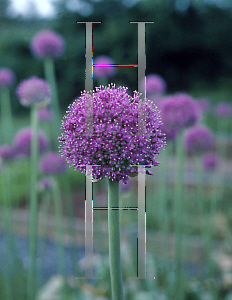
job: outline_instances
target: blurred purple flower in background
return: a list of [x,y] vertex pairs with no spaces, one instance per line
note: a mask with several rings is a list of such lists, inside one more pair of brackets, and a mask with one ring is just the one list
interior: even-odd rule
[[35,35],[31,43],[31,50],[34,56],[40,59],[46,58],[48,57],[53,58],[57,58],[61,57],[64,53],[65,49],[65,42],[63,37],[59,34],[50,30],[42,30]]
[[38,116],[39,121],[43,122],[44,121],[51,121],[53,117],[53,112],[51,108],[47,106],[48,107],[44,107],[37,110]]
[[[14,147],[17,151],[17,154],[20,154],[28,156],[30,155],[31,142],[32,136],[32,131],[31,127],[27,127],[18,131],[15,135],[13,145],[14,143]],[[39,153],[43,153],[44,152],[48,149],[49,143],[49,141],[47,137],[43,131],[39,129],[38,134],[38,145]]]
[[23,106],[29,106],[35,104],[41,105],[43,106],[48,104],[51,100],[51,90],[50,86],[47,82],[47,81],[34,76],[24,80],[18,85],[16,92],[20,102]]
[[8,87],[13,85],[15,81],[15,75],[13,71],[11,69],[7,68],[1,68],[0,71],[0,87],[6,86]]
[[16,150],[13,147],[6,144],[4,144],[0,146],[0,157],[1,157],[3,161],[9,161],[14,159],[16,154]]
[[218,167],[220,160],[219,156],[217,154],[213,153],[205,153],[202,157],[202,161],[204,169],[204,170],[208,171],[209,170],[213,170]]
[[202,112],[206,112],[209,111],[210,107],[210,100],[207,98],[199,98],[198,100],[197,98],[197,103],[198,103]]
[[[146,92],[148,95],[151,94],[162,94],[166,92],[167,85],[163,78],[157,74],[148,74],[150,75],[146,76]],[[140,83],[139,88],[142,90],[144,90],[145,84],[144,80],[141,82]]]
[[162,129],[165,133],[167,135],[167,139],[171,139],[175,137],[182,129],[195,125],[199,120],[201,116],[200,114],[200,110],[196,102],[190,95],[183,93],[179,93],[168,97],[160,104],[162,123],[163,121]]
[[[86,171],[84,165],[102,165],[93,167],[92,175],[94,180],[100,180],[108,175],[110,179],[127,183],[129,179],[128,175],[136,172],[138,167],[131,167],[130,165],[152,165],[157,166],[156,157],[165,143],[164,135],[160,131],[161,122],[159,114],[154,104],[149,100],[146,101],[146,124],[147,136],[138,136],[138,104],[139,96],[137,92],[134,93],[134,98],[128,95],[126,87],[121,87],[117,89],[113,85],[106,87],[96,88],[96,92],[91,92],[91,95],[85,92],[69,106],[69,109],[62,122],[62,135],[59,139],[61,144],[59,147],[62,154],[71,165],[77,170]],[[93,119],[95,120],[93,126],[93,136],[85,136],[85,103],[87,95],[93,97]]]
[[45,174],[60,174],[66,172],[67,168],[67,164],[64,158],[59,155],[61,154],[54,152],[50,152],[46,154],[40,159],[39,167],[41,172]]
[[51,189],[53,187],[55,183],[53,178],[47,177],[45,177],[41,178],[39,181],[38,179],[37,188],[39,192],[43,192],[43,191]]
[[232,110],[231,105],[229,103],[225,102],[221,102],[217,104],[215,108],[215,112],[218,117],[227,117],[231,116]]
[[200,125],[189,128],[185,133],[184,138],[184,146],[187,152],[193,154],[201,154],[207,151],[209,151],[213,149],[214,145],[214,138],[213,134],[211,130],[205,126],[201,125]]
[[[93,70],[93,75],[97,78],[109,77],[113,77],[114,76],[116,72],[115,67],[94,67]],[[106,56],[103,55],[96,58],[93,63],[96,64],[107,65],[114,64],[114,62],[110,57]]]

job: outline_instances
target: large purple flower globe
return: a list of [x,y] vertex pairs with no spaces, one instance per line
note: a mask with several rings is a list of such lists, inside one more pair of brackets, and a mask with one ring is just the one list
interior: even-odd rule
[[[31,143],[32,135],[32,131],[31,127],[27,127],[18,131],[15,136],[13,142],[15,150],[16,148],[17,154],[20,154],[28,156],[30,155]],[[47,150],[49,145],[49,141],[47,137],[43,131],[39,129],[38,134],[38,145],[39,153],[42,153]]]
[[1,68],[0,71],[0,87],[8,86],[6,87],[8,87],[13,85],[15,81],[15,75],[13,71],[11,69],[7,68]]
[[162,101],[160,106],[161,112],[161,116],[163,124],[162,128],[167,136],[167,138],[173,138],[183,129],[195,125],[199,120],[201,116],[199,107],[195,100],[189,95],[184,93],[178,93],[167,97],[166,100]]
[[40,59],[51,57],[49,58],[57,58],[61,57],[64,53],[65,49],[65,42],[62,36],[59,34],[50,30],[43,30],[36,34],[31,43],[31,49],[34,56]]
[[214,146],[214,136],[211,130],[205,126],[201,125],[197,125],[199,126],[194,126],[190,128],[185,132],[184,139],[184,145],[187,152],[193,154],[193,153],[197,154],[201,154],[208,151],[212,150]]
[[[123,87],[115,88],[115,84],[107,87],[96,88],[97,91],[85,92],[70,105],[62,123],[63,134],[59,139],[61,144],[59,147],[62,154],[71,165],[77,170],[86,171],[85,165],[100,165],[92,168],[92,172],[93,180],[99,180],[108,176],[111,180],[122,181],[127,184],[130,174],[138,172],[138,168],[130,165],[158,165],[156,158],[165,143],[165,136],[160,132],[161,121],[155,105],[148,99],[145,104],[146,110],[146,135],[138,135],[138,108],[139,94],[135,91],[133,97],[127,93],[127,88]],[[89,136],[85,135],[85,102],[87,97],[91,97],[93,102],[93,135]]]
[[[94,67],[93,69],[93,73],[96,78],[111,77],[113,77],[114,76],[116,72],[115,67],[109,67],[111,66],[105,67],[101,66],[103,67]],[[98,57],[94,60],[94,64],[105,65],[109,65],[114,64],[114,62],[110,57],[106,56],[103,55]]]
[[16,91],[18,97],[20,102],[23,106],[29,106],[33,104],[35,104],[42,107],[47,105],[51,100],[51,90],[50,86],[46,80],[34,76],[22,81],[19,85]]
[[54,152],[49,152],[42,157],[39,164],[40,169],[40,173],[41,172],[45,174],[60,174],[66,172],[67,168],[67,166],[66,162],[64,158],[59,155],[61,154]]
[[[164,80],[160,75],[156,74],[151,74],[146,77],[146,92],[148,95],[151,94],[162,94],[166,92],[166,88],[167,88],[166,82]],[[144,79],[140,84],[140,86],[139,86],[141,90],[144,90],[145,86],[145,84]]]
[[215,112],[218,117],[227,117],[231,116],[232,111],[232,107],[231,107],[230,103],[225,102],[221,102],[217,104],[215,108]]

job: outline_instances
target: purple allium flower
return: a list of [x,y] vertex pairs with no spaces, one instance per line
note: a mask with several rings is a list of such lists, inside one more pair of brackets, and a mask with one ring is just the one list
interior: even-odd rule
[[220,160],[217,154],[213,153],[206,153],[202,156],[202,160],[204,168],[206,171],[216,169],[219,164]]
[[168,138],[174,138],[178,134],[181,129],[195,125],[199,121],[200,117],[200,111],[198,106],[196,102],[190,95],[183,93],[179,93],[168,97],[161,103],[161,118],[163,123],[162,128]]
[[[32,131],[31,127],[27,127],[18,131],[14,138],[14,143],[13,141],[14,147],[18,154],[22,154],[28,156],[30,155],[31,141],[32,135]],[[38,143],[39,153],[41,153],[47,150],[49,145],[49,141],[47,137],[43,131],[39,129],[38,134]]]
[[206,112],[209,111],[210,106],[210,102],[208,98],[201,98],[197,100],[197,102],[199,105],[202,111],[202,112]]
[[[114,76],[116,71],[115,72],[115,67],[94,67],[93,69],[93,73],[96,78],[108,77],[112,77]],[[98,57],[94,60],[94,64],[108,65],[113,64],[114,64],[114,62],[110,57],[106,56],[103,55]]]
[[205,126],[201,125],[197,125],[199,126],[194,126],[190,128],[185,132],[184,139],[184,144],[185,148],[188,153],[192,153],[201,154],[207,151],[209,151],[213,149],[214,145],[214,138],[213,134],[211,130]]
[[52,120],[53,116],[53,112],[50,107],[46,106],[46,107],[41,108],[37,110],[38,116],[39,121],[48,121]]
[[58,174],[66,172],[67,168],[67,166],[66,162],[64,158],[59,155],[61,154],[54,152],[49,152],[42,157],[39,164],[40,168],[40,171],[45,174]]
[[0,87],[7,86],[12,86],[14,84],[15,80],[15,75],[13,71],[11,69],[7,68],[1,68],[0,71]]
[[217,116],[222,117],[229,117],[231,115],[232,111],[231,105],[229,103],[225,102],[221,102],[217,104],[215,108],[215,112]]
[[54,185],[55,183],[53,178],[48,177],[44,177],[42,178],[39,180],[38,180],[37,184],[37,188],[39,192],[43,192],[43,191],[51,189]]
[[[162,94],[166,92],[166,87],[167,89],[166,83],[162,77],[157,74],[151,74],[146,77],[146,92],[148,95],[151,94]],[[143,90],[144,90],[145,84],[144,79],[140,84],[140,89]]]
[[[146,126],[147,136],[138,136],[138,108],[139,94],[134,91],[134,98],[127,94],[127,88],[123,87],[116,89],[112,83],[112,86],[96,88],[97,91],[85,92],[69,106],[69,109],[62,122],[62,135],[59,139],[61,143],[60,147],[60,151],[65,158],[67,162],[77,170],[86,171],[85,165],[101,165],[93,167],[92,174],[94,180],[100,180],[108,175],[110,179],[118,181],[122,180],[125,184],[129,179],[128,175],[137,172],[137,167],[131,167],[130,165],[152,165],[157,166],[156,157],[165,143],[164,135],[160,130],[161,122],[160,117],[155,105],[149,100],[145,101],[146,121]],[[85,131],[85,99],[90,96],[93,98],[93,136],[84,135]]]
[[16,92],[20,102],[23,106],[29,106],[33,104],[37,104],[39,105],[46,106],[51,100],[51,91],[50,86],[47,82],[47,81],[34,76],[22,81],[17,88]]
[[65,49],[65,42],[62,36],[59,34],[50,30],[42,30],[35,35],[31,43],[31,50],[34,56],[40,59],[46,58],[49,57],[53,58],[57,58],[61,57],[64,53]]
[[0,146],[0,156],[4,161],[8,161],[13,160],[16,154],[16,152],[14,148],[6,144],[4,144]]

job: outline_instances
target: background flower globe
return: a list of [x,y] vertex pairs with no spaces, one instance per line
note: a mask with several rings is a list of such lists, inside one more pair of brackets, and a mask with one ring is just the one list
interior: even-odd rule
[[65,42],[62,36],[59,34],[50,30],[42,30],[36,34],[31,43],[31,50],[34,56],[40,59],[48,58],[57,58],[61,57],[64,53],[65,49]]
[[[115,67],[94,67],[93,69],[93,73],[94,77],[99,78],[112,77],[114,76],[116,72]],[[102,55],[103,56],[99,56],[94,60],[94,64],[108,65],[113,64],[114,64],[114,62],[110,57]]]
[[13,71],[11,69],[7,68],[0,68],[0,88],[5,86],[8,87],[12,86],[14,84],[15,80],[15,75]]
[[[77,170],[86,171],[85,165],[99,165],[92,168],[92,175],[94,180],[99,180],[108,176],[112,180],[128,182],[130,174],[137,172],[137,168],[130,165],[149,165],[158,166],[156,158],[165,143],[165,138],[160,130],[161,122],[160,117],[155,105],[149,100],[146,101],[146,135],[142,136],[138,136],[138,108],[139,94],[135,91],[133,97],[127,93],[127,88],[123,87],[117,88],[112,84],[107,87],[102,86],[89,93],[85,92],[71,104],[62,122],[62,127],[63,133],[59,138],[61,155],[65,157],[67,162]],[[84,135],[85,131],[85,102],[87,97],[92,97],[93,103],[93,136]]]
[[[160,75],[156,74],[148,74],[150,75],[146,76],[146,92],[148,95],[155,94],[162,94],[166,92],[167,87],[166,83],[162,77]],[[140,83],[139,88],[142,90],[144,90],[145,86],[145,84],[144,80],[141,82]]]
[[218,155],[215,153],[206,153],[202,156],[202,160],[203,166],[205,171],[213,170],[217,168],[220,163],[220,159]]
[[4,161],[10,161],[14,159],[16,154],[16,150],[11,146],[6,144],[4,144],[0,146],[0,158]]
[[178,133],[183,129],[195,125],[200,120],[201,116],[199,105],[197,103],[190,95],[183,93],[178,93],[172,96],[168,96],[165,100],[161,102],[160,106],[161,112],[161,116],[163,124],[162,128],[169,138],[175,138]]
[[214,138],[213,134],[211,130],[205,126],[201,125],[197,125],[199,126],[194,126],[190,128],[185,132],[184,139],[184,145],[187,152],[193,154],[193,153],[198,154],[202,154],[205,152],[212,150],[214,146]]
[[44,174],[60,174],[66,172],[67,168],[67,166],[66,162],[64,158],[59,155],[61,154],[54,152],[49,152],[42,157],[39,164],[40,172],[42,172]]
[[19,99],[20,103],[24,106],[29,106],[33,104],[37,104],[36,105],[41,107],[46,106],[50,103],[51,99],[51,90],[50,86],[47,82],[46,80],[39,78],[35,76],[33,76],[28,79],[22,81],[19,85],[16,91],[16,93]]
[[217,104],[215,108],[215,112],[217,116],[223,118],[223,117],[227,117],[231,116],[232,112],[232,108],[230,104],[230,103],[225,102],[221,102]]
[[[31,127],[27,127],[22,129],[17,132],[14,138],[13,144],[16,151],[17,151],[17,155],[23,155],[28,156],[30,155],[31,143],[32,135],[32,131]],[[41,130],[39,130],[38,133],[38,145],[39,153],[43,153],[44,152],[48,149],[49,143],[49,141],[45,133]]]

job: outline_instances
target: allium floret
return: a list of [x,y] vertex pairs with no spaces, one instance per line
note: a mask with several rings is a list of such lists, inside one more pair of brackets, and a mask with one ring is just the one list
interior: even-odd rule
[[197,125],[199,126],[194,126],[190,128],[185,132],[184,139],[184,145],[187,152],[190,153],[201,154],[207,151],[209,151],[213,149],[214,145],[214,137],[212,132],[210,129],[203,125]]
[[[163,78],[159,75],[157,74],[149,74],[146,78],[146,92],[148,95],[153,94],[162,94],[166,92],[167,87],[166,83]],[[140,88],[142,91],[145,87],[145,84],[144,79],[140,84]]]
[[[116,72],[115,67],[111,66],[113,67],[94,67],[93,69],[93,73],[96,78],[111,77],[113,77],[114,76]],[[110,57],[102,55],[103,56],[99,56],[94,60],[94,64],[107,65],[108,65],[114,64],[114,62]]]
[[[107,87],[101,86],[94,91],[88,92],[84,91],[79,98],[74,101],[70,106],[62,122],[62,136],[58,138],[61,144],[59,147],[61,154],[65,157],[67,162],[77,170],[86,171],[85,165],[99,165],[92,167],[92,172],[93,180],[100,180],[107,176],[112,180],[128,182],[130,174],[137,172],[138,167],[130,165],[150,165],[157,166],[156,157],[165,143],[165,136],[160,132],[161,121],[157,107],[148,99],[144,104],[145,108],[146,126],[146,135],[138,135],[138,105],[140,94],[135,91],[133,97],[127,93],[127,88],[123,87],[115,88],[115,85],[112,84]],[[85,135],[85,101],[88,96],[92,96],[93,106],[93,135],[89,136]]]
[[22,81],[19,85],[16,91],[18,97],[20,102],[23,106],[29,106],[35,104],[42,107],[45,106],[50,103],[51,99],[51,90],[50,86],[46,80],[39,78],[35,76],[33,76],[28,79]]
[[16,154],[16,150],[11,146],[6,144],[4,144],[0,146],[0,157],[1,157],[3,161],[8,161],[13,160]]
[[50,121],[51,121],[53,117],[53,113],[52,109],[48,106],[41,108],[38,109],[37,114],[38,112],[38,117],[39,121],[43,122]]
[[[27,127],[18,131],[15,136],[13,142],[15,150],[16,148],[17,154],[20,154],[28,156],[30,155],[31,143],[32,135],[32,131],[31,127]],[[39,153],[42,153],[47,150],[49,145],[49,141],[47,137],[43,131],[39,129],[38,134],[38,145]]]
[[59,155],[61,154],[54,152],[49,152],[42,157],[39,164],[40,172],[44,173],[45,174],[60,174],[66,172],[67,168],[67,166],[66,162],[64,158]]
[[199,120],[201,116],[199,107],[194,99],[190,95],[183,93],[178,93],[168,97],[162,102],[160,106],[161,110],[161,116],[163,124],[162,129],[167,136],[167,140],[169,138],[173,138],[183,129],[195,125]]
[[222,117],[227,117],[231,116],[232,110],[232,108],[230,104],[226,102],[221,102],[217,104],[215,108],[215,112],[217,116]]
[[42,30],[36,34],[31,43],[31,49],[34,56],[40,59],[51,57],[49,58],[57,58],[61,57],[64,53],[65,49],[65,42],[62,36],[59,34],[50,30]]
[[52,189],[52,188],[55,184],[55,182],[53,178],[48,177],[44,177],[42,178],[39,180],[38,180],[37,184],[37,188],[39,192],[41,192]]
[[0,71],[0,87],[8,86],[6,87],[8,87],[13,85],[15,81],[15,75],[13,71],[11,69],[7,68],[1,68]]
[[216,153],[205,153],[202,158],[202,162],[205,170],[207,171],[209,170],[213,170],[217,168],[220,162],[220,158],[219,157]]

